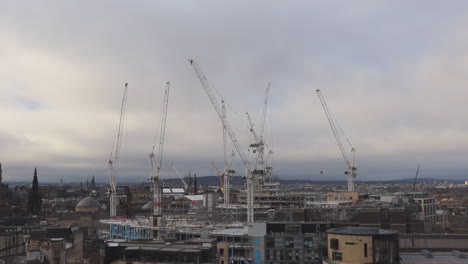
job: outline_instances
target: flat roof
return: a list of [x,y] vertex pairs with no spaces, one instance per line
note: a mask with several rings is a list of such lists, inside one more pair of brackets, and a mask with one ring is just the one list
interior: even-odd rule
[[387,235],[398,234],[398,232],[393,230],[381,229],[377,228],[359,227],[344,227],[340,228],[335,228],[327,230],[327,233],[331,234],[352,235],[364,235],[362,236],[369,235]]
[[[405,263],[467,263],[468,261],[466,257],[464,258],[458,257],[449,252],[432,252],[432,257],[428,258],[419,253],[400,253],[400,256],[404,264]],[[468,253],[464,253],[465,255],[468,254]]]

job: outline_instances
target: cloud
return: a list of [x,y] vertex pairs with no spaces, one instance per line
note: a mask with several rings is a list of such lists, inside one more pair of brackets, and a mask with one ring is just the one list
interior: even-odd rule
[[[0,87],[1,157],[7,179],[29,179],[28,169],[40,164],[44,180],[70,179],[95,174],[102,180],[106,178],[106,164],[115,135],[124,83],[129,82],[127,114],[122,151],[121,177],[131,179],[147,178],[149,164],[147,155],[154,146],[165,81],[171,81],[171,88],[164,159],[178,164],[179,171],[191,171],[203,175],[212,173],[211,160],[222,164],[222,135],[221,124],[188,61],[191,57],[199,63],[209,79],[230,105],[229,118],[245,152],[252,138],[239,116],[249,111],[258,125],[266,84],[272,82],[271,105],[267,119],[266,139],[273,152],[276,172],[286,178],[319,178],[317,172],[326,168],[331,178],[341,179],[344,165],[315,92],[319,87],[340,126],[356,148],[360,179],[389,178],[411,176],[417,163],[432,162],[426,173],[439,177],[462,176],[468,141],[464,136],[467,126],[464,121],[467,77],[467,5],[464,1],[412,3],[387,3],[363,0],[348,6],[335,1],[285,3],[281,1],[220,3],[216,1],[150,2],[81,1],[76,3],[52,1],[44,3],[6,3],[0,12]],[[165,177],[175,176],[167,163],[164,170]],[[236,160],[236,171],[243,171],[241,164]]]

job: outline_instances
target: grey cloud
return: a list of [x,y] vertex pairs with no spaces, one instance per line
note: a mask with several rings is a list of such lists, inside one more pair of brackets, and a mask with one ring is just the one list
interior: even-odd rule
[[[255,1],[187,1],[179,2],[87,1],[73,2],[52,1],[28,3],[7,2],[0,12],[0,30],[5,33],[0,39],[0,80],[5,98],[0,98],[3,124],[0,132],[0,142],[17,142],[6,135],[12,135],[24,144],[8,144],[5,150],[12,154],[2,156],[2,163],[9,164],[9,177],[29,178],[23,173],[40,161],[50,178],[95,174],[104,179],[106,174],[106,162],[117,124],[120,101],[124,82],[129,82],[128,111],[121,165],[122,177],[138,178],[148,173],[147,155],[153,145],[164,83],[169,80],[172,84],[167,127],[166,157],[176,163],[181,171],[198,171],[199,175],[212,173],[210,162],[222,160],[221,125],[187,59],[192,58],[198,61],[210,80],[240,116],[247,111],[258,118],[266,84],[272,82],[272,108],[267,127],[267,139],[275,152],[276,172],[285,177],[318,177],[314,173],[326,166],[336,178],[341,177],[344,166],[315,93],[316,88],[322,89],[331,109],[348,136],[357,148],[361,179],[373,179],[377,173],[383,179],[407,176],[406,169],[412,175],[414,165],[424,159],[433,161],[439,167],[427,168],[436,177],[445,177],[440,168],[449,167],[445,174],[460,177],[464,165],[458,161],[467,157],[465,149],[468,143],[463,135],[467,128],[464,121],[466,90],[466,43],[468,36],[465,32],[468,5],[463,1],[453,1],[449,4],[436,1],[392,2],[359,1],[345,6],[341,1]],[[33,112],[20,110],[21,104],[6,103],[19,96],[37,101],[48,106]],[[232,111],[229,116],[243,146],[247,146],[251,136]],[[166,172],[167,177],[174,177],[169,168]],[[237,171],[243,171],[237,161]],[[414,158],[413,153],[425,154]]]

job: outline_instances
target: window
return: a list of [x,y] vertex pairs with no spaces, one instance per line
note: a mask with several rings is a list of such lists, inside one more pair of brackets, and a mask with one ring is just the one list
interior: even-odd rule
[[286,248],[294,248],[294,238],[292,237],[286,237],[285,240],[285,244]]
[[274,237],[267,237],[266,240],[266,247],[269,248],[275,248],[275,241]]
[[224,256],[224,248],[220,248],[219,250],[219,254],[220,256]]
[[344,260],[342,258],[342,253],[340,252],[333,252],[332,255],[332,260],[340,261]]
[[312,248],[313,246],[313,238],[311,237],[305,237],[304,240],[304,248]]
[[334,238],[330,239],[330,248],[335,249],[335,250],[338,249],[338,239]]
[[364,243],[364,257],[368,257],[368,252],[367,243]]

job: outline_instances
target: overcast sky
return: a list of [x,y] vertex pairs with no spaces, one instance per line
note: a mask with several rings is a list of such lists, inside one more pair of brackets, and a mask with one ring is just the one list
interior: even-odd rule
[[[170,80],[171,86],[162,178],[175,177],[168,161],[173,162],[182,174],[213,175],[212,160],[222,168],[223,152],[221,123],[188,60],[192,57],[201,66],[206,76],[229,104],[229,119],[246,153],[253,137],[238,116],[245,119],[245,111],[251,113],[257,126],[260,122],[265,87],[271,81],[271,99],[266,120],[265,140],[274,153],[271,159],[276,174],[284,179],[344,179],[345,165],[315,91],[320,88],[337,122],[356,149],[358,180],[382,180],[414,177],[417,166],[421,162],[420,177],[468,179],[468,20],[468,1],[421,1],[43,1],[0,1],[0,161],[3,166],[3,178],[8,181],[32,179],[34,167],[38,167],[40,181],[85,181],[94,174],[100,182],[107,178],[107,162],[117,128],[124,85],[128,81],[128,102],[118,181],[147,179],[149,172],[149,154],[155,141],[165,83]],[[244,171],[237,155],[234,164],[237,171]]]

